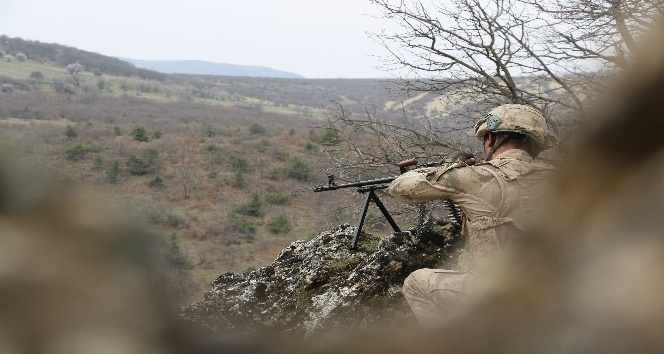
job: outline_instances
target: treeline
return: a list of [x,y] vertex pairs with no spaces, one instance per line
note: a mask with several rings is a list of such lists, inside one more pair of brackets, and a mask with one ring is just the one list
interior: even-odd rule
[[127,77],[136,76],[141,78],[162,81],[166,79],[167,75],[150,70],[138,68],[131,64],[122,60],[57,44],[42,43],[38,41],[24,40],[20,38],[11,38],[5,35],[0,35],[0,50],[7,54],[15,55],[21,53],[31,60],[42,62],[52,62],[59,66],[64,67],[73,63],[79,63],[85,66],[86,70],[91,71],[99,71],[105,74]]

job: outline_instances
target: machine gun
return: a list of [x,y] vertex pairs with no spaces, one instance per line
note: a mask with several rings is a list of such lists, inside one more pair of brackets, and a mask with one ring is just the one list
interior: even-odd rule
[[[357,226],[352,241],[351,249],[355,249],[364,224],[369,205],[372,201],[379,209],[385,218],[392,227],[395,232],[402,232],[388,211],[380,200],[376,190],[387,188],[389,183],[396,179],[398,176],[387,177],[383,178],[359,181],[350,183],[336,184],[334,175],[328,175],[328,184],[320,186],[314,187],[314,192],[318,192],[331,191],[346,188],[356,188],[357,193],[366,194],[364,200]],[[402,161],[397,164],[400,169],[401,174],[405,173],[408,167],[417,165],[418,161],[415,158]],[[440,165],[439,163],[433,163],[417,167],[430,167]]]
[[[369,205],[372,201],[376,205],[395,232],[402,232],[379,198],[376,190],[387,188],[389,183],[400,176],[395,176],[376,179],[358,181],[350,183],[336,184],[335,175],[328,175],[328,184],[314,187],[314,192],[318,192],[331,191],[346,188],[356,188],[357,193],[366,194],[363,203],[357,226],[352,241],[351,249],[355,249],[364,224]],[[411,166],[416,166],[416,168],[439,166],[457,161],[461,161],[469,165],[475,164],[475,159],[473,155],[465,152],[459,152],[452,157],[445,159],[441,162],[437,162],[420,165],[417,165],[418,160],[414,158],[402,161],[397,164],[400,169],[401,174],[407,172],[407,168]],[[450,216],[454,218],[460,226],[461,220],[461,216],[457,206],[450,200],[446,201],[450,204],[445,204],[446,208],[450,211]]]

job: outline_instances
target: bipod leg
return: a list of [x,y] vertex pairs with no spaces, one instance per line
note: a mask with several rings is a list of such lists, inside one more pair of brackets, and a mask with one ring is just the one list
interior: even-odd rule
[[373,199],[374,192],[373,190],[369,190],[365,197],[362,210],[354,235],[352,242],[351,249],[355,249],[356,248],[359,236],[362,230],[363,224],[364,224],[370,201]]
[[387,210],[383,204],[380,200],[374,189],[369,189],[365,197],[362,210],[357,227],[356,228],[351,247],[351,249],[355,249],[357,245],[358,240],[363,227],[368,209],[369,204],[372,200],[381,211],[394,230],[396,232],[400,232],[400,229]]
[[377,194],[373,193],[372,189],[373,196],[372,194],[372,198],[374,202],[378,207],[381,211],[386,219],[390,224],[395,232],[401,232],[400,228],[398,226],[389,213],[383,204],[380,200]]

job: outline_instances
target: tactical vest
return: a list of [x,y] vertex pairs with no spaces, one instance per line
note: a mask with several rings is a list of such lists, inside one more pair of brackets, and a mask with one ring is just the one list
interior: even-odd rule
[[465,218],[463,227],[467,242],[465,253],[460,260],[459,265],[462,269],[481,272],[482,265],[491,263],[494,257],[500,255],[500,251],[516,237],[522,234],[534,220],[534,216],[539,212],[539,204],[543,200],[545,185],[543,180],[549,175],[549,171],[553,170],[553,166],[547,163],[539,161],[525,161],[513,159],[498,159],[474,166],[492,174],[500,186],[501,199],[500,203],[493,213],[477,217],[472,220]]

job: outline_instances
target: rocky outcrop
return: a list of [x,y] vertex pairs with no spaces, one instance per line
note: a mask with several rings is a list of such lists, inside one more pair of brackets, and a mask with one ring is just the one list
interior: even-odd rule
[[350,225],[343,225],[329,231],[323,232],[310,241],[296,241],[282,251],[271,265],[246,273],[225,273],[213,281],[211,290],[204,294],[204,299],[182,309],[181,316],[187,321],[219,333],[270,331],[298,336],[309,336],[326,331],[359,329],[374,324],[391,325],[413,318],[401,293],[401,286],[409,273],[420,268],[442,266],[455,258],[460,238],[452,224],[444,224],[417,235],[413,232],[402,232],[380,237],[364,233],[355,250],[349,248],[354,230]]

